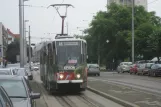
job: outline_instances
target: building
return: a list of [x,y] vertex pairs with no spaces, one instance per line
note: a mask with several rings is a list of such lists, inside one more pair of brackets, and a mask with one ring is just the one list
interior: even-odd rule
[[[132,5],[132,0],[108,0],[108,5],[109,5],[114,2],[118,4],[130,6]],[[135,5],[140,5],[144,7],[145,9],[146,11],[147,9],[147,3],[148,5],[147,0],[135,0]]]
[[8,34],[7,30],[1,22],[0,23],[0,56],[1,62],[3,58],[6,57],[6,53],[8,44]]
[[10,29],[7,29],[8,35],[8,44],[12,43],[16,38],[20,38],[20,36],[21,35],[12,33]]

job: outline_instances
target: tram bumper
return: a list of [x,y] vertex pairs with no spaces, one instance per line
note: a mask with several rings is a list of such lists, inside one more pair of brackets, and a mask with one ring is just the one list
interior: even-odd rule
[[72,84],[79,83],[83,83],[83,80],[59,80],[58,79],[57,84],[65,84],[72,83],[70,84],[74,83]]

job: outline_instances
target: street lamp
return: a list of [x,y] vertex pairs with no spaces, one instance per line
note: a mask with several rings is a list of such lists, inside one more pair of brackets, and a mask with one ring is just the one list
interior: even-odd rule
[[24,66],[24,49],[23,51],[24,45],[24,2],[29,0],[19,0],[19,24],[20,38],[20,67],[23,68]]
[[109,40],[106,40],[106,43],[109,43]]
[[132,0],[132,60],[133,64],[135,60],[134,59],[135,54],[134,56],[135,53],[134,52],[134,35],[135,37],[134,32],[134,10],[135,0]]
[[25,65],[27,62],[27,48],[26,35],[27,32],[26,27],[26,23],[30,21],[28,20],[24,20],[24,49],[23,47],[24,51],[24,57],[25,61],[24,59]]

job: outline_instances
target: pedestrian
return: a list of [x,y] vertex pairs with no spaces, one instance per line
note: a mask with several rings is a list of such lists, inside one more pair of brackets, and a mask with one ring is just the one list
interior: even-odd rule
[[5,68],[7,65],[7,60],[5,60]]

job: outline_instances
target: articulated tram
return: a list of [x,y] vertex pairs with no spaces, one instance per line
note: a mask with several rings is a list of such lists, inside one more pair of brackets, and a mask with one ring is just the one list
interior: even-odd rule
[[85,40],[71,37],[67,36],[57,36],[54,41],[44,43],[42,49],[41,47],[40,62],[40,77],[46,89],[51,92],[60,91],[64,91],[70,89],[70,90],[79,91],[85,91],[85,90],[87,86],[87,59],[87,44]]

